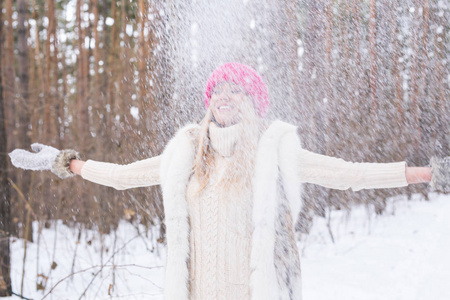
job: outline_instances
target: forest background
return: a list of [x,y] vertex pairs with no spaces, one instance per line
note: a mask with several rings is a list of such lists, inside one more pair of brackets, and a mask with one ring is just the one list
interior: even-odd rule
[[[448,99],[450,88],[450,2],[442,0],[400,0],[237,1],[208,3],[204,1],[92,0],[0,0],[0,65],[0,251],[1,265],[0,288],[6,296],[10,291],[9,273],[9,237],[14,236],[38,243],[41,230],[58,220],[81,231],[93,228],[104,235],[114,231],[123,219],[151,228],[165,222],[159,187],[119,191],[89,183],[77,178],[60,180],[48,172],[28,172],[11,167],[7,153],[16,148],[29,149],[30,143],[39,142],[61,149],[74,148],[82,154],[83,159],[127,163],[159,154],[175,131],[186,123],[200,121],[204,112],[202,91],[207,77],[216,66],[227,61],[237,61],[251,65],[259,71],[269,87],[272,108],[268,118],[279,118],[298,125],[303,146],[312,151],[353,161],[380,162],[406,161],[413,166],[427,165],[431,156],[450,155],[450,103]],[[383,212],[387,199],[393,195],[419,193],[427,200],[428,186],[420,185],[398,189],[353,192],[331,190],[306,184],[303,196],[307,204],[296,227],[300,235],[308,233],[313,215],[330,216],[325,213],[337,209],[349,209],[356,204],[372,205],[379,214]],[[38,222],[38,236],[32,234],[31,222]],[[164,226],[160,226],[159,242],[164,244]]]

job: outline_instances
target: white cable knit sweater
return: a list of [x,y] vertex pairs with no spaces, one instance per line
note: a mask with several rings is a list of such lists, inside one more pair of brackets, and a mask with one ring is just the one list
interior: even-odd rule
[[195,300],[222,299],[250,299],[249,279],[250,275],[250,252],[252,227],[251,218],[252,206],[251,199],[251,189],[240,190],[238,194],[222,193],[217,193],[216,185],[220,181],[227,164],[232,163],[232,157],[240,129],[237,125],[226,128],[219,128],[212,122],[210,126],[211,143],[215,153],[215,168],[208,184],[200,195],[197,195],[198,183],[194,176],[187,187],[187,197],[190,221],[190,298]]
[[[251,218],[252,206],[251,189],[238,191],[234,194],[221,195],[215,192],[215,185],[220,179],[223,171],[233,153],[236,138],[239,133],[238,127],[219,128],[211,123],[210,129],[211,143],[216,152],[214,169],[210,181],[201,195],[195,194],[197,183],[193,175],[186,190],[190,224],[190,258],[189,265],[190,299],[250,299],[249,279],[250,275],[249,259],[252,228]],[[351,163],[343,160],[316,154],[300,148],[294,150],[298,161],[291,162],[298,166],[298,181],[313,183],[332,188],[341,189],[385,188],[406,186],[405,162],[384,164],[362,163]],[[82,178],[98,183],[120,189],[160,184],[159,171],[161,157],[159,156],[127,165],[119,165],[88,160],[81,170]]]

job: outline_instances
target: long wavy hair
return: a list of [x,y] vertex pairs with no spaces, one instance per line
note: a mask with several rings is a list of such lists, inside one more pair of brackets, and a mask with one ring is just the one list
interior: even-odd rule
[[[246,94],[244,101],[240,107],[241,120],[239,126],[239,134],[233,154],[224,171],[221,181],[217,183],[217,188],[228,190],[235,189],[239,190],[247,187],[251,187],[251,183],[254,167],[256,152],[259,139],[263,131],[267,126],[266,122],[255,111],[252,100]],[[215,167],[215,152],[211,144],[209,128],[211,122],[216,122],[210,107],[200,124],[200,129],[198,133],[196,154],[193,167],[194,175],[198,181],[199,185],[197,193],[200,194],[208,184],[211,175]]]

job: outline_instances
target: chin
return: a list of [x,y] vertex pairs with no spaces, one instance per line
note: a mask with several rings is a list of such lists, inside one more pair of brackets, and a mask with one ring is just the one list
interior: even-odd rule
[[237,115],[233,113],[233,114],[222,115],[219,113],[216,114],[219,116],[213,115],[215,123],[223,127],[226,127],[234,125],[238,123],[239,123],[240,119]]

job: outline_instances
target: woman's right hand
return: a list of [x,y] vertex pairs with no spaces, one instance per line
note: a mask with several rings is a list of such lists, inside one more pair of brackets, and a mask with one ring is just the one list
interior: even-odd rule
[[74,159],[70,161],[70,163],[69,167],[70,171],[71,171],[76,174],[81,175],[81,170],[83,166],[85,163],[85,161],[83,161],[76,159]]
[[37,143],[33,143],[30,148],[35,152],[32,152],[21,149],[16,149],[9,153],[12,164],[16,167],[28,170],[40,171],[49,170],[62,179],[76,175],[70,170],[69,166],[72,159],[80,159],[79,154],[75,151],[70,149],[61,151],[53,147]]
[[11,159],[12,164],[16,167],[28,170],[40,171],[47,170],[51,170],[53,162],[54,162],[61,151],[53,147],[37,143],[31,145],[32,152],[22,149],[16,149],[12,151],[9,155]]

